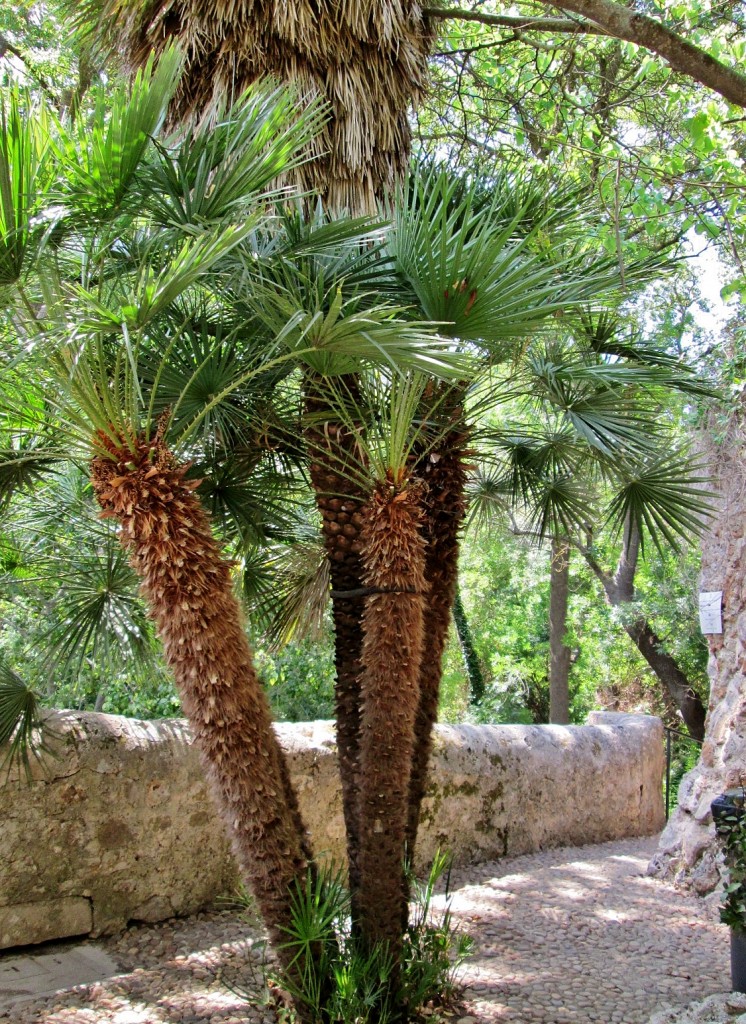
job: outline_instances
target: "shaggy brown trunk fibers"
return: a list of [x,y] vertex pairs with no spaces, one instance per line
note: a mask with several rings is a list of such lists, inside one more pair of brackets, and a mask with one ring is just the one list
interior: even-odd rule
[[[442,659],[447,639],[458,574],[459,534],[464,518],[466,505],[464,493],[466,478],[463,456],[466,434],[452,430],[435,450],[425,456],[420,470],[427,484],[423,502],[423,533],[427,543],[425,569],[428,598],[424,623],[424,632],[427,639],[427,651],[422,661],[419,680],[419,698],[415,730],[416,736],[411,775],[407,830],[407,849],[410,860],[414,857],[422,801],[426,789],[428,764],[432,746],[433,729],[437,720],[442,672]],[[406,903],[403,910],[406,919]]]
[[121,539],[129,554],[161,639],[214,794],[233,841],[234,850],[281,958],[281,943],[288,940],[282,929],[290,923],[289,891],[305,879],[311,853],[282,750],[277,742],[266,698],[256,674],[231,581],[229,564],[222,558],[212,535],[208,518],[184,473],[161,441],[138,439],[134,452],[124,442],[115,445],[101,435],[96,439],[100,452],[91,462],[91,480],[98,501],[106,514],[117,518],[121,526]]
[[362,539],[365,584],[374,592],[367,598],[363,619],[362,692],[360,803],[361,828],[359,901],[362,937],[368,945],[385,942],[395,958],[400,954],[402,937],[401,905],[407,889],[403,867],[423,640],[425,543],[420,531],[421,519],[419,487],[395,493],[389,485],[378,486],[364,512]]
[[[357,895],[360,879],[358,866],[360,822],[359,816],[360,664],[362,641],[362,572],[360,531],[366,494],[355,479],[360,473],[360,454],[357,449],[356,434],[339,422],[339,413],[333,413],[321,385],[307,380],[307,409],[309,420],[305,433],[310,462],[310,476],[322,522],[322,533],[330,567],[335,648],[335,701],[337,746],[346,834],[349,884],[353,902],[353,921],[357,920]],[[349,378],[348,385],[356,391],[355,378]]]

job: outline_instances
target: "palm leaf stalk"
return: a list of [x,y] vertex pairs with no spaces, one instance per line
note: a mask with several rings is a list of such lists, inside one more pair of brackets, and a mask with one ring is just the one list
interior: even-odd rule
[[311,853],[284,757],[272,727],[268,702],[256,673],[231,580],[230,565],[221,555],[192,482],[185,480],[187,467],[180,465],[159,437],[115,440],[99,432],[96,451],[91,463],[91,478],[95,495],[105,514],[116,518],[159,634],[217,802],[231,834],[236,855],[279,953],[291,923],[288,894],[305,880]]
[[[360,816],[365,825],[361,835],[359,899],[362,937],[365,944],[385,943],[396,962],[402,947],[402,905],[407,893],[404,862],[410,791],[410,780],[418,702],[427,585],[425,578],[425,541],[421,533],[422,515],[420,485],[414,484],[401,488],[388,481],[377,485],[363,512],[362,537],[363,582],[372,592],[367,599],[362,622],[364,636],[361,671],[362,710],[360,748]],[[395,990],[396,977],[390,983]]]

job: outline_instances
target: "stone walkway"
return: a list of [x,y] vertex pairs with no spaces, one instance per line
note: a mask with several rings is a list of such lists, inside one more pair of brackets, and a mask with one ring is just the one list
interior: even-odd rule
[[[463,1024],[510,1022],[517,1024],[645,1024],[655,1012],[669,1006],[681,1006],[729,988],[728,933],[718,921],[717,900],[700,901],[643,875],[657,841],[637,839],[578,849],[556,850],[452,873],[453,915],[476,942],[475,954],[463,971],[468,1015]],[[119,965],[119,975],[64,991],[53,997],[11,1004],[2,987],[2,970],[11,960],[0,960],[0,1019],[17,1024],[236,1024],[247,1019],[254,1024],[273,1024],[273,1014],[263,1005],[260,964],[264,954],[261,938],[234,913],[224,912],[131,929],[118,939],[78,945],[75,950],[101,950]],[[59,957],[66,949],[58,945],[52,952]]]

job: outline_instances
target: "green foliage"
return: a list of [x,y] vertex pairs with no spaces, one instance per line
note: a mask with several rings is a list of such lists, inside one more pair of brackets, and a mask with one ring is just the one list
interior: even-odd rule
[[392,993],[390,984],[394,967],[393,959],[385,945],[363,950],[350,932],[350,896],[338,874],[321,871],[315,878],[309,871],[305,884],[292,895],[292,923],[287,929],[288,938],[285,947],[293,953],[290,969],[276,979],[280,986],[290,993],[300,1010],[302,1018],[317,1024],[337,1021],[343,1024],[388,1024],[399,1017],[402,1005],[413,1013],[434,999],[440,1004],[454,997],[458,969],[471,952],[472,941],[454,926],[448,906],[448,887],[446,882],[443,910],[436,910],[433,903],[436,888],[441,878],[448,875],[450,862],[447,856],[438,851],[425,882],[412,879],[412,898],[411,919],[405,933],[400,969],[398,993]]
[[18,766],[30,774],[30,753],[36,755],[36,734],[41,726],[38,694],[27,685],[4,661],[0,659],[0,752],[3,756],[0,762],[0,768],[12,769]]
[[[478,706],[470,706],[461,654],[452,635],[446,652],[440,714],[443,720],[506,723],[547,722],[548,713],[548,656],[549,551],[497,528],[496,522],[490,531],[468,532],[461,547],[460,581],[463,600],[486,685],[485,696]],[[572,558],[567,643],[573,652],[570,673],[571,722],[582,723],[590,710],[600,707],[621,710],[645,709],[667,716],[650,670],[623,630],[624,615],[632,619],[644,612],[664,644],[706,702],[707,691],[707,645],[699,631],[696,601],[699,554],[697,548],[689,545],[680,552],[651,550],[637,570],[637,599],[628,609],[609,609],[598,582],[578,554]],[[619,550],[609,536],[598,537],[595,554],[605,564],[614,565]]]
[[254,647],[257,669],[268,694],[274,715],[278,721],[310,721],[318,719],[332,719],[335,713],[334,696],[334,655],[330,632],[328,628],[323,636],[314,640],[302,640],[287,644],[276,652],[267,649],[259,636]]
[[743,791],[739,807],[717,823],[717,831],[725,856],[728,872],[728,880],[724,892],[724,899],[720,909],[720,920],[737,931],[746,932],[746,826],[743,813]]

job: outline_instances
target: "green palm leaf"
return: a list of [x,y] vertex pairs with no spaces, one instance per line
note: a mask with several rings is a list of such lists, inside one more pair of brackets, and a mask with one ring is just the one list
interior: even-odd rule
[[201,227],[229,219],[242,220],[258,193],[268,188],[281,175],[307,158],[301,152],[323,127],[326,112],[320,101],[299,105],[293,89],[273,87],[270,83],[256,83],[231,105],[230,116],[225,108],[209,123],[157,148],[157,153],[144,175],[143,198],[146,207],[158,221],[169,227]]
[[323,633],[330,592],[330,576],[329,563],[317,530],[314,535],[302,537],[292,544],[272,548],[261,557],[262,568],[271,582],[271,587],[265,587],[254,595],[253,609],[262,626],[264,635],[273,650],[278,650],[292,639],[317,638]]
[[607,520],[616,523],[619,530],[625,522],[635,523],[643,543],[646,531],[660,550],[664,541],[675,550],[679,549],[681,540],[701,533],[707,521],[715,512],[715,506],[711,497],[711,479],[706,475],[701,459],[680,448],[639,462],[630,466],[621,486],[607,509]]
[[6,768],[9,772],[15,768],[23,768],[29,777],[31,768],[30,754],[38,758],[39,744],[38,732],[41,727],[40,704],[39,696],[4,661],[0,659],[0,768]]
[[49,161],[49,119],[43,107],[34,110],[28,96],[23,97],[14,89],[0,107],[0,285],[13,284],[22,276],[25,259],[43,235],[45,226],[41,218],[35,220],[50,186]]
[[19,492],[30,490],[58,466],[63,455],[42,438],[31,436],[20,438],[16,446],[0,449],[0,510],[6,507]]
[[250,302],[254,315],[263,324],[268,335],[312,371],[324,377],[341,376],[356,372],[364,363],[396,370],[417,370],[437,377],[459,379],[467,374],[470,361],[465,355],[455,352],[451,342],[437,333],[433,325],[411,321],[404,307],[385,304],[364,304],[360,296],[346,298],[341,284],[335,283],[320,297],[313,285],[297,276],[292,289],[278,287],[267,280],[254,285]]
[[457,338],[483,344],[494,358],[504,358],[513,339],[525,337],[546,322],[549,316],[565,314],[569,308],[619,287],[618,268],[607,255],[590,252],[580,245],[566,241],[572,225],[576,237],[587,228],[588,212],[578,208],[559,232],[558,220],[547,203],[544,218],[538,216],[534,196],[527,195],[524,207],[506,202],[500,188],[511,188],[510,179],[498,178],[492,200],[485,205],[476,182],[465,184],[447,170],[416,171],[399,196],[387,250],[419,310],[430,320],[449,325],[443,329]]
[[152,57],[136,75],[129,88],[119,86],[105,94],[103,89],[98,92],[92,116],[89,120],[82,119],[56,145],[57,155],[65,170],[62,200],[74,213],[97,219],[105,219],[118,211],[129,190],[149,146],[164,122],[170,100],[178,82],[182,60],[176,48],[170,48],[163,53],[156,65]]

